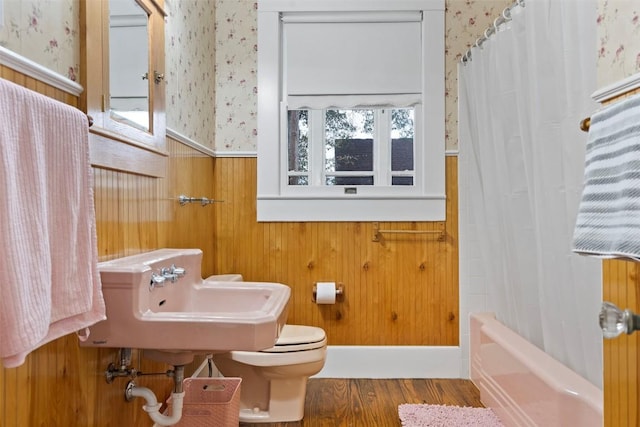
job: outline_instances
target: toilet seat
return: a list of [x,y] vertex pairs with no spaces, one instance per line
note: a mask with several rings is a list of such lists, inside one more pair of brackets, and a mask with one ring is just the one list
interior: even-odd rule
[[324,330],[317,327],[297,325],[289,325],[285,324],[282,329],[279,337],[273,347],[260,351],[263,353],[283,353],[305,351],[317,349],[326,346],[326,335]]
[[326,336],[323,329],[314,327],[294,325],[285,325],[282,329],[280,338],[277,341],[275,346],[261,351],[232,351],[218,354],[214,354],[214,363],[217,358],[226,358],[249,365],[254,366],[270,367],[292,365],[308,363],[314,363],[325,360],[326,354]]

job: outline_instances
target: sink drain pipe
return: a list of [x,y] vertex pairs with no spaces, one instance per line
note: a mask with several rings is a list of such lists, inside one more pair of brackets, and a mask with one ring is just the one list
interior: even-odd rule
[[184,377],[184,366],[176,366],[174,369],[174,390],[171,395],[171,415],[165,415],[160,413],[161,403],[158,403],[156,396],[149,388],[136,386],[133,381],[130,381],[125,392],[125,397],[130,400],[136,397],[141,397],[145,399],[146,403],[143,408],[148,414],[152,421],[158,426],[170,426],[179,422],[182,416],[183,402],[185,393],[182,389],[182,381]]

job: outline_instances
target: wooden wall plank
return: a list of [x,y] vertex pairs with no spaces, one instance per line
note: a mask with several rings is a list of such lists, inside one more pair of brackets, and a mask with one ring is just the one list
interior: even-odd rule
[[[629,336],[624,335],[612,340],[604,340],[604,402],[605,426],[638,425],[638,373],[637,369],[638,361],[638,342],[637,333]],[[622,309],[629,308],[638,312],[638,280],[637,263],[618,260],[604,260],[603,265],[603,300],[612,302]]]

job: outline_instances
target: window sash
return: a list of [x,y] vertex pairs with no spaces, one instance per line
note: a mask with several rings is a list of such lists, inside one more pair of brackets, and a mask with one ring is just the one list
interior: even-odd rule
[[[340,187],[344,185],[327,185],[327,177],[360,177],[373,176],[373,185],[361,184],[370,187],[382,188],[389,187],[397,188],[403,185],[392,185],[393,178],[400,177],[411,177],[414,184],[404,187],[415,187],[415,192],[420,191],[420,183],[416,169],[416,155],[423,150],[418,149],[420,129],[420,120],[421,112],[419,107],[414,107],[414,134],[412,147],[413,170],[392,171],[391,109],[374,110],[374,132],[372,144],[373,166],[371,171],[326,171],[326,152],[327,142],[325,136],[325,110],[309,110],[308,115],[309,130],[307,171],[299,171],[287,170],[283,175],[283,188],[302,187]],[[298,185],[290,184],[290,177],[308,177],[308,185]],[[288,132],[283,132],[282,145],[287,148],[289,147]],[[289,149],[283,149],[284,156],[283,164],[289,164]],[[283,105],[284,112],[280,116],[288,117],[288,112]],[[287,118],[285,128],[289,125]],[[343,184],[353,186],[358,184]]]

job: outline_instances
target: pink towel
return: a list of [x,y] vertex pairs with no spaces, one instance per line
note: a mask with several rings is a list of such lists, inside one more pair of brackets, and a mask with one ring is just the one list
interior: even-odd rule
[[83,329],[105,318],[105,308],[97,265],[97,251],[91,168],[89,158],[87,116],[77,109],[4,80],[0,79],[0,354],[5,368],[22,365],[27,354],[40,346],[67,334]]

